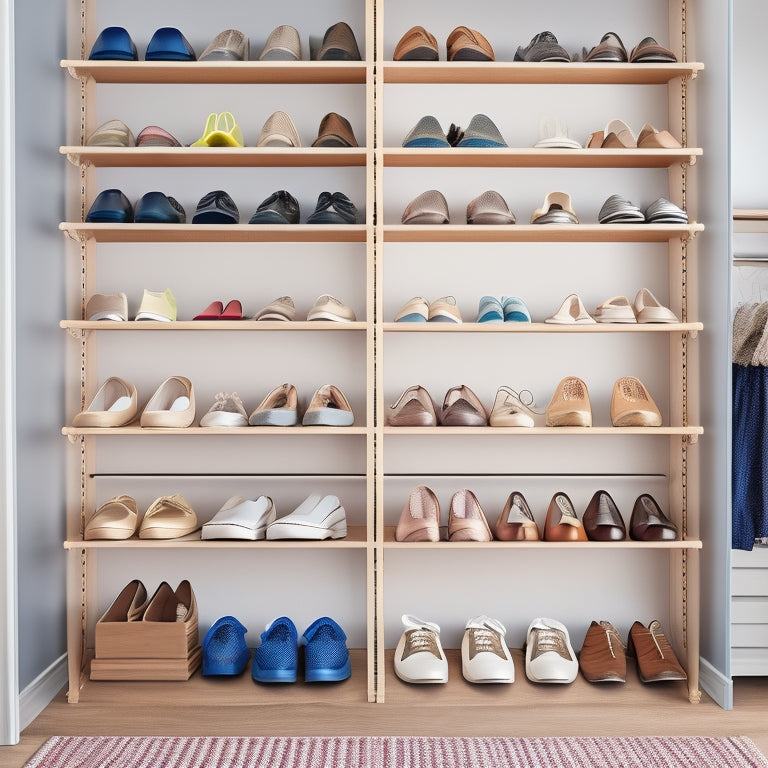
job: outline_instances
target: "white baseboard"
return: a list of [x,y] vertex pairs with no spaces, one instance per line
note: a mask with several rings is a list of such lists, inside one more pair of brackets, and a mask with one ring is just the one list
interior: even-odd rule
[[60,658],[55,661],[34,680],[20,693],[19,703],[20,715],[20,726],[21,730],[27,727],[43,710],[59,692],[68,680],[67,654],[63,654]]
[[724,675],[705,659],[700,657],[699,681],[701,689],[705,692],[720,706],[725,710],[733,710],[733,681]]

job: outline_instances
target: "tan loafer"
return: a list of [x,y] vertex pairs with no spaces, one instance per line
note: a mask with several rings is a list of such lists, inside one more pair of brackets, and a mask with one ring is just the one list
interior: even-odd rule
[[87,519],[84,528],[84,540],[124,540],[129,538],[136,532],[138,521],[138,513],[136,501],[128,495],[120,495],[105,502]]
[[73,422],[74,427],[120,427],[132,422],[136,417],[138,409],[137,404],[137,391],[134,385],[118,377],[108,377],[98,390],[85,410],[75,415]]
[[412,490],[407,501],[403,507],[395,532],[395,540],[399,542],[412,541],[423,541],[435,542],[440,540],[439,522],[440,518],[439,502],[433,491],[426,486],[420,485]]
[[357,147],[359,146],[350,123],[346,118],[334,112],[330,112],[323,117],[320,124],[317,138],[312,142],[312,147]]
[[435,37],[422,26],[414,26],[401,37],[394,50],[393,61],[437,61],[439,57],[438,43]]
[[454,494],[451,500],[448,525],[448,541],[474,541],[483,542],[492,541],[493,537],[482,508],[473,492],[467,489],[462,489]]
[[584,678],[590,682],[626,682],[626,646],[618,630],[608,621],[592,621],[584,640],[579,656],[579,667]]
[[662,425],[662,418],[658,408],[642,382],[635,377],[625,376],[616,381],[613,389],[610,408],[611,420],[614,427],[656,427]]
[[447,61],[495,61],[495,56],[492,46],[484,36],[476,30],[463,26],[459,26],[452,31],[447,39]]
[[146,539],[171,539],[185,536],[197,530],[200,526],[195,512],[185,498],[180,493],[169,496],[161,496],[152,503],[143,517],[139,531],[139,538]]
[[592,414],[588,391],[584,381],[574,376],[569,376],[560,381],[546,410],[546,426],[556,427],[569,426],[592,427]]

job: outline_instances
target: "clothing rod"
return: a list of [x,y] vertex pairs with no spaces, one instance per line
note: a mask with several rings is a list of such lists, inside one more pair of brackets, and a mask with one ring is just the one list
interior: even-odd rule
[[365,479],[366,474],[334,474],[330,473],[314,474],[274,473],[210,473],[206,474],[196,473],[93,473],[88,476],[93,479],[126,478],[138,479],[171,478],[177,478],[193,480],[223,479],[230,478],[238,479],[245,478],[275,478],[304,479],[322,479],[326,478],[355,480],[360,479]]

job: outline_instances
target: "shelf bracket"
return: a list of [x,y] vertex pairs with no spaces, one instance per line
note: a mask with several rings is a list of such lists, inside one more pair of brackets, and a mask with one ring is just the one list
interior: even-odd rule
[[690,155],[688,159],[688,160],[687,164],[685,163],[681,164],[684,170],[686,166],[692,166],[696,164],[697,157],[694,155]]
[[66,435],[68,442],[73,445],[77,444],[81,436],[73,433],[70,433]]
[[84,338],[86,333],[86,329],[71,327],[67,327],[66,330],[69,335],[76,340],[80,341]]
[[89,167],[91,163],[89,160],[81,161],[81,155],[78,153],[67,153],[66,157],[69,162],[76,167],[85,168]]
[[87,241],[89,236],[83,233],[69,229],[62,229],[66,237],[79,245],[84,245]]
[[698,444],[699,434],[690,434],[688,435],[684,435],[683,438],[684,442],[686,442],[690,445]]

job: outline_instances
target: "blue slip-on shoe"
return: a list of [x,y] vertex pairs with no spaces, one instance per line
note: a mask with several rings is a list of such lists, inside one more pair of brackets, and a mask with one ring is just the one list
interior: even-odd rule
[[531,322],[531,318],[530,313],[524,301],[520,297],[514,296],[506,297],[502,296],[504,322]]
[[328,617],[321,617],[311,624],[304,632],[303,638],[306,642],[305,653],[305,682],[326,682],[341,681],[351,676],[351,664],[344,631],[335,621]]
[[244,670],[250,657],[250,651],[247,646],[244,637],[247,630],[234,616],[223,616],[212,625],[206,634],[202,646],[203,653],[202,672],[203,676],[226,675],[238,675]]
[[300,219],[300,209],[297,199],[285,190],[278,190],[271,195],[261,203],[249,221],[249,224],[298,224]]
[[86,218],[86,222],[99,223],[128,223],[133,222],[133,208],[127,197],[119,189],[108,189],[99,193],[90,208]]
[[463,136],[456,146],[460,148],[491,148],[508,147],[497,127],[490,118],[483,114],[477,114],[472,117],[469,125],[463,134]]
[[355,224],[357,216],[357,209],[347,196],[339,192],[322,192],[318,199],[315,211],[307,219],[307,224]]
[[477,323],[502,323],[504,320],[503,308],[501,303],[496,297],[490,296],[484,296],[479,300],[479,305]]
[[184,209],[174,198],[157,191],[153,191],[145,194],[136,204],[134,218],[135,223],[186,223],[186,214]]
[[237,224],[239,220],[239,212],[232,198],[223,190],[214,190],[203,196],[198,203],[192,220],[192,224]]
[[91,49],[88,60],[138,60],[137,48],[126,29],[118,26],[111,26],[102,30]]
[[194,50],[179,29],[171,27],[162,27],[155,32],[149,42],[145,55],[145,61],[195,61],[197,57]]
[[265,632],[261,634],[261,645],[255,649],[252,667],[252,678],[258,682],[281,682],[286,683],[295,682],[297,678],[298,656],[298,637],[297,630],[293,622],[288,617],[280,617],[271,622],[266,628]]

